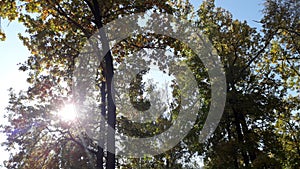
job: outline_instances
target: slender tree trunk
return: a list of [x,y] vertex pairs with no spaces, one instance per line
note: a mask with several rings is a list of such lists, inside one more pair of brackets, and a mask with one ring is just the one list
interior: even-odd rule
[[242,131],[240,124],[240,121],[238,116],[238,112],[236,112],[236,111],[233,107],[233,110],[235,118],[234,123],[235,121],[236,130],[238,138],[238,142],[240,146],[239,145],[244,161],[245,165],[248,166],[249,164],[249,159],[247,154],[245,150],[242,146],[245,144],[243,136]]
[[[113,99],[112,81],[114,73],[113,68],[113,60],[107,36],[103,29],[101,29],[103,26],[102,18],[101,14],[100,7],[98,0],[93,0],[94,8],[90,10],[92,10],[95,18],[95,22],[97,26],[98,29],[100,29],[100,39],[102,46],[103,49],[109,51],[106,53],[102,53],[106,56],[104,57],[105,65],[105,77],[106,83],[107,111],[108,125],[114,129],[115,129],[116,121],[116,108]],[[114,169],[115,167],[115,163],[116,161],[114,152],[111,152],[107,151],[106,165],[106,169]],[[107,138],[106,142],[107,148],[108,146],[110,150],[115,150],[115,132],[107,132]]]
[[235,83],[231,82],[232,90],[232,103],[231,107],[233,112],[234,118],[234,123],[236,127],[237,137],[239,145],[240,150],[242,154],[243,159],[246,167],[250,166],[249,165],[249,158],[247,154],[247,152],[243,146],[245,143],[244,136],[242,132],[241,123],[241,119],[239,113],[241,113],[236,110],[237,97],[236,95],[237,95],[236,89],[234,88],[234,84]]
[[106,141],[107,149],[112,151],[114,152],[107,151],[106,165],[106,169],[114,169],[116,160],[115,157],[115,151],[114,153],[115,147],[115,135],[116,115],[116,108],[113,99],[113,86],[112,82],[114,73],[113,66],[113,60],[108,40],[106,34],[103,29],[100,29],[100,36],[103,49],[106,50],[107,48],[108,52],[105,55],[104,59],[105,63],[105,72],[106,88],[107,108],[107,122],[109,126],[113,129],[115,129],[111,132],[106,131],[107,135],[107,139]]
[[97,164],[96,167],[98,169],[103,169],[103,160],[104,152],[102,147],[98,146],[97,149],[96,159],[97,157],[96,161],[97,159],[96,164]]
[[[97,151],[97,168],[99,169],[103,169],[104,167],[104,150],[106,134],[105,122],[106,120],[106,85],[105,81],[102,81],[101,84],[101,89],[100,87],[101,95],[101,115],[102,115],[100,119],[100,131],[99,136],[100,134],[99,141]],[[102,73],[103,77],[105,75],[104,71],[104,67],[102,65]]]
[[[233,161],[235,168],[238,168],[239,167],[238,164],[237,152],[238,152],[236,147],[233,147]],[[229,124],[227,125],[226,126],[226,130],[227,128],[229,143],[232,139],[232,134],[231,133],[230,124]]]
[[246,123],[246,119],[244,115],[244,114],[241,113],[240,115],[240,119],[242,127],[242,130],[244,134],[245,139],[243,140],[245,140],[245,144],[249,146],[248,148],[247,146],[247,149],[251,163],[252,162],[256,159],[256,143],[252,141],[250,137],[249,136],[249,132],[248,127]]
[[[107,89],[108,109],[108,125],[114,129],[113,132],[108,132],[107,135],[107,146],[113,148],[111,149],[115,150],[115,135],[116,115],[116,108],[113,100],[113,96],[112,81],[114,72],[113,71],[113,62],[111,52],[107,53],[107,54],[105,59],[107,71],[107,79],[106,77],[107,83]],[[114,152],[107,151],[107,155],[106,168],[109,169],[114,169],[115,167],[115,161],[116,161]]]

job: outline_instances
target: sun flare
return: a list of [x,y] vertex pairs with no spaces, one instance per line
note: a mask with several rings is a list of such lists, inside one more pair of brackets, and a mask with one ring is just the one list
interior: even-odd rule
[[72,104],[68,104],[66,105],[60,110],[58,114],[60,118],[64,121],[72,121],[76,119],[77,117],[76,109],[74,105]]

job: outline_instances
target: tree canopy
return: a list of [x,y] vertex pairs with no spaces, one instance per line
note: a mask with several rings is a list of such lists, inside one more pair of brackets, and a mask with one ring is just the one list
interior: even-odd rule
[[[0,2],[0,17],[21,22],[26,28],[27,35],[18,34],[25,46],[30,50],[31,54],[25,63],[20,64],[20,71],[28,72],[27,82],[31,85],[27,90],[17,93],[11,88],[9,104],[5,116],[10,124],[2,126],[8,138],[4,144],[11,155],[9,160],[4,162],[6,168],[161,168],[199,168],[200,158],[204,158],[204,163],[207,168],[300,168],[300,136],[299,131],[300,111],[300,23],[299,0],[266,0],[264,4],[263,16],[260,21],[261,29],[251,27],[247,22],[233,19],[231,13],[220,7],[216,7],[214,0],[206,0],[196,9],[187,1],[164,0],[160,1],[148,0],[121,1],[75,0],[70,1],[52,0],[5,0]],[[153,15],[162,16],[169,14],[183,20],[187,20],[199,30],[198,34],[204,34],[211,43],[219,57],[226,75],[226,103],[221,121],[213,134],[203,142],[198,141],[210,108],[212,96],[211,87],[214,79],[210,79],[207,68],[194,51],[180,40],[151,32],[133,35],[112,46],[111,36],[101,28],[115,20],[136,14],[144,11],[149,17]],[[185,63],[192,73],[199,89],[198,93],[201,98],[201,105],[193,128],[177,145],[161,154],[136,158],[128,156],[116,155],[108,150],[110,146],[115,148],[115,132],[107,132],[109,126],[126,135],[137,137],[146,137],[158,135],[168,129],[178,117],[183,103],[182,97],[186,97],[176,78],[185,79],[184,74],[174,77],[170,70],[180,72]],[[59,117],[60,110],[68,104],[73,104],[77,107],[82,107],[86,104],[94,104],[95,106],[78,115],[77,120],[65,120]],[[100,48],[103,58],[101,63],[88,57],[89,53],[84,51],[88,59],[83,62],[78,62],[87,42]],[[81,93],[77,96],[73,87],[91,80],[75,70],[79,68],[85,69],[94,64],[97,68],[91,77],[95,85],[79,89]],[[156,67],[169,82],[160,87],[147,77],[152,67]],[[136,65],[144,65],[145,69],[137,71],[130,83],[126,84],[126,70],[135,69]],[[128,88],[129,105],[123,104],[121,110],[118,106],[118,97],[126,97],[117,93]],[[130,57],[138,51],[140,55],[150,55],[148,61],[130,61]],[[146,114],[151,105],[156,112],[165,112],[154,119],[152,115]],[[123,23],[140,30],[144,21],[136,23],[128,21]],[[93,138],[82,126],[87,126],[98,133],[97,138]],[[172,67],[164,64],[174,57],[179,64]],[[114,32],[126,32],[124,27],[112,27]],[[152,51],[157,49],[168,50],[163,56]],[[138,111],[131,112],[132,117],[126,117],[126,112],[131,111],[130,104]],[[135,118],[140,116],[149,120],[143,123]],[[93,98],[78,99],[82,93]],[[99,41],[93,41],[92,36],[98,33]],[[5,33],[0,31],[0,39],[5,41]],[[185,80],[185,87],[192,83],[192,80]],[[118,78],[119,84],[113,84],[113,78]],[[81,80],[74,81],[74,72]],[[103,54],[102,48],[109,48],[108,52]],[[155,141],[147,144],[159,147]],[[154,105],[148,100],[158,100]],[[96,123],[84,120],[92,118]],[[161,29],[167,27],[161,23]]]

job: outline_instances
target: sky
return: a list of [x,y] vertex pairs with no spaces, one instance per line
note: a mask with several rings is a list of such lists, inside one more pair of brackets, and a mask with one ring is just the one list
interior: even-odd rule
[[[26,89],[26,73],[18,71],[18,67],[17,64],[24,62],[29,55],[30,54],[26,47],[24,47],[22,42],[18,38],[18,32],[24,33],[24,27],[17,22],[11,22],[11,23],[2,20],[1,24],[1,28],[5,31],[7,38],[4,42],[0,41],[0,75],[1,79],[0,84],[0,125],[5,123],[6,121],[2,118],[6,111],[5,108],[7,106],[9,97],[8,96],[9,93],[8,90],[11,86],[16,92],[22,89]],[[0,168],[1,168],[3,160],[7,159],[8,156],[8,152],[5,152],[0,146]],[[0,134],[0,145],[5,139],[4,134]]]
[[[0,84],[0,125],[5,123],[5,121],[2,117],[6,112],[5,108],[8,103],[8,90],[11,86],[16,92],[22,89],[26,90],[27,86],[26,82],[27,74],[18,70],[18,63],[23,63],[30,54],[26,47],[24,47],[22,43],[18,38],[17,34],[20,33],[25,34],[25,28],[19,23],[15,21],[9,23],[8,21],[2,20],[1,23],[1,29],[5,32],[7,37],[6,41],[2,42],[0,40],[0,75],[1,79]],[[262,16],[263,0],[216,0],[216,6],[221,6],[229,11],[233,14],[233,18],[241,20],[245,20],[253,27],[260,28],[260,25],[253,21],[259,21]],[[0,162],[8,158],[8,153],[4,151],[4,149],[0,147]],[[196,10],[202,2],[202,0],[191,0],[192,3],[195,7]],[[2,135],[0,135],[0,143],[4,141],[5,137]],[[1,163],[0,166],[1,169]]]

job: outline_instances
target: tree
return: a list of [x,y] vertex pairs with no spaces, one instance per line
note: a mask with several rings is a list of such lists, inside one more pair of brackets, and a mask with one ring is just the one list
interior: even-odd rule
[[203,3],[198,12],[199,18],[198,25],[205,33],[209,37],[221,58],[225,67],[227,83],[227,101],[223,117],[218,127],[213,136],[203,145],[207,165],[212,168],[247,168],[252,167],[256,168],[271,167],[276,167],[281,165],[281,155],[285,153],[279,140],[280,136],[272,134],[276,132],[274,124],[279,114],[287,114],[285,107],[295,107],[285,96],[288,94],[287,88],[281,80],[277,77],[277,73],[271,67],[270,60],[277,58],[271,57],[267,59],[262,70],[255,72],[259,67],[261,59],[265,57],[269,50],[270,45],[277,34],[276,30],[270,29],[263,37],[254,29],[248,26],[246,22],[241,22],[237,20],[233,20],[230,13],[220,8],[216,8],[213,1],[207,1]]
[[[76,121],[64,121],[57,118],[56,112],[67,103],[72,103],[75,96],[72,96],[72,78],[78,56],[87,39],[92,36],[94,32],[113,20],[126,15],[153,10],[158,10],[162,13],[166,13],[180,12],[179,8],[176,9],[174,2],[170,1],[121,1],[123,2],[112,1],[100,2],[96,0],[74,1],[25,1],[4,1],[0,6],[1,11],[5,11],[0,16],[12,20],[16,19],[25,25],[30,36],[18,35],[24,44],[31,51],[31,55],[26,62],[20,66],[20,70],[29,72],[29,77],[27,80],[31,85],[28,90],[17,94],[11,91],[11,99],[7,115],[10,125],[4,126],[5,131],[8,135],[7,150],[20,149],[4,164],[9,168],[27,168],[32,167],[41,168],[52,168],[77,166],[81,168],[103,168],[105,163],[106,168],[115,168],[115,154],[103,151],[104,145],[99,145],[85,133],[80,130]],[[98,86],[101,92],[99,100],[101,112],[107,119],[107,123],[114,128],[116,123],[116,109],[113,103],[112,89],[113,65],[113,59],[119,60],[125,56],[120,55],[113,58],[112,53],[115,52],[111,50],[105,54],[104,61],[100,66],[97,73]],[[109,47],[107,36],[105,32],[100,32],[100,41],[103,47]],[[108,144],[107,140],[114,140],[114,133],[108,133],[104,142]],[[129,50],[124,47],[120,44],[122,51]],[[101,122],[101,128],[105,128]],[[75,102],[76,105],[81,105]]]
[[[68,2],[58,1],[19,1],[18,4],[14,1],[9,1],[1,3],[1,11],[5,11],[2,15],[12,20],[16,18],[26,26],[30,37],[19,35],[32,54],[27,62],[20,67],[21,70],[30,70],[28,82],[32,84],[30,88],[11,101],[11,106],[7,109],[17,115],[29,109],[29,118],[34,121],[38,119],[41,120],[31,123],[23,116],[14,118],[12,113],[9,118],[11,125],[6,128],[6,133],[13,133],[17,130],[24,130],[20,133],[10,134],[8,146],[15,143],[20,137],[19,146],[23,148],[5,165],[11,168],[19,168],[29,166],[26,159],[38,163],[35,165],[48,166],[44,163],[49,155],[42,153],[45,158],[40,158],[41,162],[33,160],[38,157],[37,150],[39,144],[26,143],[26,140],[33,137],[36,142],[46,139],[45,144],[54,151],[53,153],[57,155],[62,151],[60,145],[53,144],[55,141],[62,143],[64,139],[67,144],[70,139],[74,143],[88,152],[84,154],[87,158],[91,152],[97,159],[97,168],[103,168],[103,162],[104,154],[101,146],[92,144],[90,149],[84,142],[90,143],[89,138],[77,132],[73,122],[67,123],[60,121],[53,122],[53,117],[50,112],[58,109],[50,105],[54,105],[63,106],[64,101],[70,101],[71,90],[72,72],[74,68],[75,59],[78,55],[80,49],[87,39],[97,30],[110,21],[122,16],[155,8],[165,11],[171,12],[171,8],[166,1],[155,2],[151,1],[144,2],[140,1],[133,2],[129,1],[118,2],[112,1],[100,3],[98,0],[88,1],[72,1]],[[100,85],[102,93],[103,114],[107,115],[109,125],[115,127],[115,109],[112,98],[111,84],[113,73],[113,62],[111,52],[108,52],[105,57],[105,61],[101,71],[105,79]],[[108,151],[105,164],[107,168],[115,168],[115,155]],[[108,41],[104,31],[101,37],[102,45],[108,46]],[[34,100],[35,104],[30,106],[22,103],[26,101]],[[27,128],[34,128],[32,132],[27,131]],[[109,133],[108,137],[114,137],[113,133]],[[60,84],[67,84],[65,88]],[[20,121],[24,122],[20,127]],[[34,153],[32,156],[29,151]],[[53,139],[59,137],[59,139]]]
[[[10,102],[6,116],[11,124],[3,127],[8,135],[6,145],[8,151],[16,151],[5,164],[8,168],[102,168],[122,168],[175,168],[194,167],[192,157],[204,156],[208,168],[299,168],[299,112],[299,60],[299,21],[298,2],[291,0],[268,0],[265,4],[264,16],[260,22],[263,26],[262,34],[244,22],[233,20],[231,14],[224,9],[215,7],[213,0],[207,0],[198,8],[196,20],[190,3],[182,1],[111,1],[101,2],[96,0],[72,1],[35,1],[25,0],[16,2],[8,0],[0,3],[1,17],[11,20],[17,19],[27,27],[28,36],[20,35],[21,39],[32,53],[25,64],[20,65],[20,70],[29,72],[28,81],[31,85],[28,89],[17,94],[11,90]],[[74,69],[82,67],[86,68],[90,63],[97,64],[96,59],[77,64],[80,53],[87,41],[94,43],[90,38],[98,29],[117,18],[145,11],[149,13],[162,15],[170,13],[181,19],[190,19],[212,43],[223,63],[226,74],[227,100],[222,119],[214,134],[204,143],[199,143],[199,137],[210,108],[211,93],[210,88],[213,79],[209,79],[205,66],[192,50],[180,41],[173,38],[150,33],[134,35],[123,40],[105,54],[104,60],[92,74],[97,85],[86,87],[83,92],[92,92],[91,88],[97,88],[100,92],[91,96],[96,106],[81,113],[81,123],[96,131],[106,130],[109,125],[126,134],[139,137],[155,135],[164,131],[178,115],[181,104],[180,96],[182,92],[175,81],[171,82],[172,101],[168,107],[163,107],[159,101],[155,108],[158,110],[166,108],[169,112],[153,121],[142,124],[123,117],[119,110],[113,104],[112,78],[117,76],[126,78],[125,72],[116,72],[113,68],[120,68],[123,61],[135,52],[146,49],[146,53],[153,49],[167,49],[183,63],[187,64],[195,77],[203,103],[193,129],[173,148],[159,155],[134,158],[120,156],[117,160],[113,153],[106,152],[108,143],[114,144],[114,133],[100,133],[100,140],[95,141],[88,131],[82,129],[78,121],[65,121],[59,118],[56,112],[67,103],[74,102],[78,107],[83,106],[85,100],[72,93],[72,81]],[[147,87],[143,78],[149,69],[139,71],[130,85],[129,99],[134,107],[144,113],[151,103],[144,97],[146,92],[153,91],[150,97],[157,98],[161,97],[152,84]],[[169,57],[162,57],[156,64],[160,70],[168,74],[172,68],[179,72],[181,67],[166,67],[163,63],[168,61]],[[99,31],[99,42],[104,48],[109,46],[108,34]],[[95,116],[96,124],[84,120]],[[74,81],[79,84],[90,79],[82,76],[82,81]],[[150,61],[142,64],[149,65],[156,63]],[[101,113],[105,118],[98,118]],[[151,59],[157,59],[154,54]],[[118,87],[123,88],[121,82]],[[112,28],[120,31],[118,27]]]
[[300,5],[299,1],[287,0],[271,0],[265,2],[264,16],[260,22],[263,24],[263,31],[266,35],[274,31],[274,37],[266,53],[261,61],[261,65],[259,67],[259,71],[271,70],[277,74],[277,78],[281,80],[283,84],[282,87],[288,89],[289,94],[283,99],[290,104],[285,104],[283,112],[277,115],[276,126],[276,133],[282,146],[283,152],[280,161],[285,168],[299,168],[299,146],[300,148],[298,131],[299,129],[299,77],[299,63],[300,46],[299,42],[300,34],[299,30],[300,24],[300,13],[298,9]]

